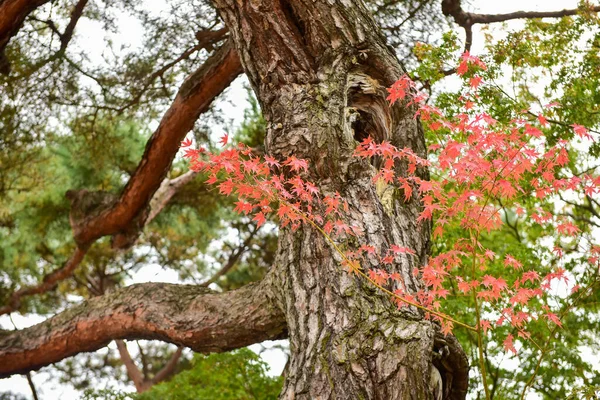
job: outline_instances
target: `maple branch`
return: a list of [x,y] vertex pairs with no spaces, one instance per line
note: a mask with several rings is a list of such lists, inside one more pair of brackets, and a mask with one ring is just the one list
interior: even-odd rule
[[116,339],[154,339],[185,346],[202,353],[227,351],[265,340],[281,339],[287,336],[285,316],[270,300],[270,281],[266,279],[259,283],[247,285],[237,290],[221,293],[193,285],[179,285],[160,283],[136,284],[99,297],[92,298],[37,325],[17,331],[0,331],[0,378],[37,369],[81,352],[95,351]]
[[13,36],[17,34],[27,16],[37,8],[48,2],[50,0],[4,0],[0,2],[0,73],[7,75],[10,73],[10,64],[4,53],[6,47]]

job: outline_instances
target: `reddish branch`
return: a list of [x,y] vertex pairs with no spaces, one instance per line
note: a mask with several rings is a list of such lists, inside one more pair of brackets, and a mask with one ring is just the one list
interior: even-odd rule
[[8,61],[5,56],[4,51],[11,38],[16,34],[22,25],[26,17],[34,10],[50,0],[4,0],[0,2],[0,73],[7,74],[10,72],[10,66]]
[[286,325],[284,316],[278,308],[274,307],[268,296],[267,280],[257,284],[251,284],[234,291],[220,293],[193,285],[177,285],[161,283],[137,284],[100,297],[96,297],[39,324],[19,331],[0,331],[0,378],[37,369],[78,353],[94,351],[107,345],[113,339],[154,339],[185,346],[202,353],[227,351],[262,341],[284,338],[286,334]]
[[444,15],[453,17],[454,21],[465,30],[466,37],[465,50],[470,50],[472,42],[472,26],[476,24],[484,24],[507,21],[517,19],[548,18],[557,18],[576,15],[583,12],[600,12],[600,6],[591,6],[587,8],[569,9],[565,9],[557,11],[519,11],[503,14],[482,14],[467,12],[462,9],[461,0],[442,0],[442,11]]
[[[242,71],[240,60],[230,43],[226,43],[209,58],[200,69],[194,73],[184,82],[171,106],[164,116],[158,128],[149,140],[142,159],[118,200],[112,207],[84,221],[74,229],[75,240],[81,246],[86,246],[102,236],[115,235],[116,247],[120,248],[118,243],[121,235],[129,235],[136,218],[146,219],[145,213],[154,194],[165,177],[184,137],[192,128],[199,115],[207,110],[214,98],[224,90]],[[137,232],[143,223],[136,221],[138,226]]]
[[[22,288],[11,295],[9,303],[0,308],[0,315],[16,310],[19,306],[21,297],[49,291],[60,281],[70,276],[82,260],[90,245],[99,238],[106,235],[114,235],[113,242],[114,247],[121,249],[131,246],[150,217],[154,218],[179,188],[193,177],[191,173],[172,180],[167,180],[166,191],[155,199],[157,206],[151,207],[150,203],[165,177],[178,150],[180,143],[193,126],[199,115],[207,110],[212,102],[242,71],[240,60],[230,43],[226,43],[205,61],[206,62],[183,83],[171,106],[164,116],[159,126],[147,143],[146,150],[136,170],[118,199],[112,206],[95,215],[86,216],[75,224],[72,217],[72,226],[75,240],[78,246],[69,260],[59,269],[46,276],[41,284],[31,287]],[[76,196],[77,192],[70,192],[70,196]]]

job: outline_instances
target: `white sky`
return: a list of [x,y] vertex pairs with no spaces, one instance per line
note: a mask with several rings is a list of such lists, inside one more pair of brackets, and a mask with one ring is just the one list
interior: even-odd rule
[[[577,0],[508,0],[500,1],[472,0],[470,11],[493,14],[511,12],[519,10],[560,10],[566,8],[573,8],[577,6]],[[245,86],[246,79],[242,77],[237,79],[228,90],[226,98],[219,105],[226,117],[231,119],[234,128],[240,124],[243,119],[243,111],[247,106]],[[58,384],[53,381],[49,381],[50,373],[42,371],[33,373],[33,380],[36,386],[40,400],[73,400],[79,398],[79,393],[69,385]],[[147,265],[139,270],[133,281],[142,282],[164,282],[177,283],[181,282],[175,271],[162,269],[159,265]],[[104,32],[100,24],[92,24],[82,19],[77,27],[76,34],[86,43],[86,47],[93,49],[104,49]],[[31,392],[24,376],[15,376],[0,381],[0,391],[9,390],[31,397]],[[286,361],[285,355],[280,350],[262,351],[262,356],[271,368],[270,374],[279,375],[283,369]],[[130,43],[141,43],[142,30],[136,20],[128,21],[123,28],[122,37]],[[40,322],[45,318],[34,315],[22,316],[18,314],[13,314],[13,319],[18,328],[23,328]],[[474,42],[472,50],[472,54],[480,54],[483,48],[483,40],[482,35],[478,35],[479,26],[474,26]],[[233,127],[228,124],[223,126],[215,126],[213,134],[219,137]],[[7,329],[12,329],[12,323],[4,315],[0,320],[0,327]],[[507,23],[508,29],[517,29],[524,24],[520,21],[512,21]],[[498,23],[493,26],[499,36],[504,32]],[[148,4],[157,10],[160,3],[148,0]],[[595,356],[589,352],[584,354],[590,362]],[[514,360],[509,365],[518,368],[518,361]],[[269,347],[279,342],[267,342],[264,346]],[[261,345],[253,345],[252,349],[258,352]],[[531,395],[526,398],[532,400],[537,399],[536,395]],[[97,60],[101,61],[101,53],[97,52]],[[132,345],[131,349],[134,354],[137,350]],[[128,389],[133,390],[132,385]]]

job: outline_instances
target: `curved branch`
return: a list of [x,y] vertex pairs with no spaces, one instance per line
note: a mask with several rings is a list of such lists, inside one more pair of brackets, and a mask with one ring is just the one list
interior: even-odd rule
[[37,8],[50,1],[48,0],[5,0],[0,2],[0,73],[7,74],[10,72],[10,65],[4,53],[4,51],[10,40],[20,29],[26,17]]
[[87,248],[78,248],[74,252],[66,263],[60,268],[45,276],[43,282],[35,286],[30,286],[22,288],[14,292],[10,297],[7,305],[0,307],[0,316],[16,310],[20,305],[20,301],[22,297],[27,296],[44,293],[55,287],[57,283],[69,277],[81,262],[87,252]]
[[199,115],[207,110],[214,98],[222,92],[242,71],[240,59],[229,41],[213,54],[203,65],[184,82],[171,106],[164,116],[159,126],[147,143],[146,150],[136,170],[117,201],[109,207],[91,215],[86,215],[84,219],[73,226],[75,241],[81,246],[86,246],[102,236],[113,235],[113,248],[127,248],[137,236],[147,217],[149,203],[164,179],[179,148],[180,143],[193,126]]
[[558,18],[576,15],[582,12],[600,12],[600,6],[591,6],[587,8],[570,9],[566,9],[555,11],[519,11],[503,14],[482,14],[467,12],[462,8],[461,0],[442,0],[442,11],[444,15],[452,17],[456,23],[464,29],[466,34],[465,51],[470,50],[472,43],[472,26],[476,24],[486,24],[507,21],[517,19],[552,18]]
[[188,347],[197,352],[220,352],[238,348],[262,341],[284,338],[287,334],[284,314],[270,302],[267,280],[257,284],[250,284],[234,291],[219,293],[193,285],[178,285],[162,283],[149,283],[133,285],[100,297],[93,298],[35,326],[17,331],[0,331],[0,378],[37,369],[81,352],[95,351],[116,339],[155,339]]

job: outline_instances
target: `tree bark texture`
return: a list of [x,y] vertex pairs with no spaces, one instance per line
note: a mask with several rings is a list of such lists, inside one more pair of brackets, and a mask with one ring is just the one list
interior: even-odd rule
[[20,331],[0,331],[0,378],[17,373],[23,373],[52,363],[81,352],[94,351],[105,346],[113,339],[156,339],[188,347],[195,351],[205,353],[226,351],[250,345],[258,341],[279,339],[286,336],[284,315],[264,297],[264,284],[251,284],[237,290],[225,293],[216,293],[209,289],[193,285],[177,285],[161,283],[148,283],[134,285],[100,297],[93,298],[44,322]]
[[[335,0],[214,0],[234,39],[245,70],[258,97],[267,123],[266,150],[271,155],[282,160],[291,155],[309,160],[311,166],[306,178],[317,183],[323,195],[338,192],[348,201],[350,222],[365,232],[350,246],[374,245],[384,252],[393,244],[415,249],[417,257],[405,257],[387,270],[400,273],[410,291],[417,291],[421,284],[411,271],[426,262],[429,250],[430,224],[416,222],[420,212],[420,201],[415,198],[406,203],[395,187],[377,188],[372,179],[376,170],[371,165],[352,156],[357,141],[369,135],[380,141],[387,140],[400,148],[408,147],[423,158],[427,154],[420,122],[414,118],[414,109],[405,104],[388,107],[386,89],[405,72],[381,35],[370,14],[361,1]],[[427,399],[433,396],[429,383],[434,345],[434,327],[412,308],[401,312],[384,296],[362,279],[345,273],[340,266],[341,258],[318,230],[306,225],[296,231],[284,229],[280,232],[278,256],[272,274],[274,300],[287,318],[291,355],[281,399]],[[464,396],[464,387],[446,388],[448,399]],[[362,124],[349,120],[350,112],[359,114]],[[380,267],[374,258],[365,267]],[[402,173],[407,167],[398,163],[397,172]],[[418,174],[427,179],[427,170]],[[366,133],[358,127],[369,127]]]
[[[342,270],[341,258],[323,236],[308,224],[294,231],[282,228],[275,265],[260,284],[248,286],[230,293],[216,294],[199,287],[147,284],[127,288],[91,301],[19,333],[0,333],[0,376],[30,370],[80,352],[96,350],[112,339],[135,338],[158,339],[190,347],[197,352],[222,351],[289,335],[291,354],[281,399],[433,399],[432,364],[436,365],[444,382],[443,399],[465,399],[469,368],[463,351],[453,337],[442,343],[434,325],[412,306],[398,310],[389,297],[362,279]],[[338,193],[348,202],[347,222],[362,229],[363,234],[339,244],[353,250],[364,244],[375,246],[383,254],[394,244],[415,250],[416,256],[398,256],[394,264],[382,267],[374,256],[363,263],[363,268],[383,268],[401,275],[409,292],[416,292],[423,285],[411,271],[427,262],[430,244],[430,224],[416,222],[422,207],[416,195],[406,202],[399,188],[373,184],[374,166],[352,156],[358,141],[370,135],[377,141],[387,140],[399,148],[409,148],[423,158],[427,155],[421,123],[414,116],[415,109],[406,103],[388,106],[386,89],[405,73],[361,0],[213,0],[232,36],[240,61],[258,97],[267,123],[266,151],[280,160],[292,155],[309,160],[310,167],[304,178],[317,184],[323,195]],[[81,219],[81,229],[73,228],[78,243],[86,244],[100,236],[119,233],[123,228],[122,222],[138,218],[131,210],[145,209],[172,159],[162,157],[161,152],[174,152],[183,136],[155,134],[135,175],[154,165],[160,166],[150,177],[126,186],[118,205]],[[171,132],[170,110],[163,120],[165,132]],[[407,166],[398,161],[395,172],[405,176]],[[231,75],[216,73],[216,78],[232,79]],[[186,98],[185,83],[177,97]],[[426,170],[416,171],[423,178],[429,178]],[[229,54],[232,65],[238,59]]]

